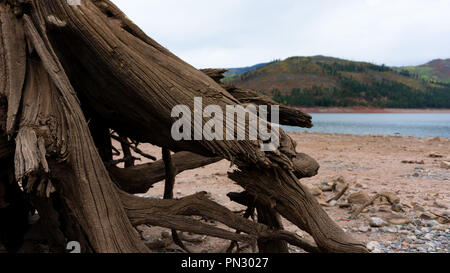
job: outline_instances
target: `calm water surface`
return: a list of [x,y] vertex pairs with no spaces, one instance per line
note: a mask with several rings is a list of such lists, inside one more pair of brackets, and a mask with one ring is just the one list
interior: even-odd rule
[[421,137],[438,137],[450,138],[450,113],[434,113],[426,114],[422,113],[406,114],[357,114],[353,113],[337,114],[330,114],[311,114],[315,126],[311,129],[283,126],[288,132],[305,132],[303,131],[330,133],[348,134],[367,135],[371,134],[382,135],[395,135]]

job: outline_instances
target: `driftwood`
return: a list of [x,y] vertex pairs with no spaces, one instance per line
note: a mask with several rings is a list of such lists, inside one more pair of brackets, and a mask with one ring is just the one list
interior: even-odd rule
[[[115,181],[121,189],[129,193],[137,194],[138,193],[145,193],[155,184],[164,180],[166,175],[165,170],[165,165],[163,160],[158,160],[158,161],[151,163],[140,165],[130,168],[119,168],[115,166],[111,166],[109,169],[110,173]],[[207,157],[189,152],[180,152],[172,155],[172,161],[176,168],[175,169],[176,174],[182,173],[183,171],[195,169],[218,162],[224,158],[218,157]]]
[[[298,182],[298,178],[315,175],[319,166],[312,158],[296,152],[295,142],[281,130],[281,145],[277,151],[261,152],[260,141],[183,140],[175,141],[171,135],[171,128],[176,119],[171,116],[171,110],[178,105],[185,105],[193,109],[195,97],[201,97],[204,105],[217,105],[223,109],[229,105],[276,103],[249,91],[242,92],[223,87],[204,73],[187,64],[147,36],[108,0],[83,0],[80,6],[69,5],[66,1],[44,0],[2,0],[0,4],[0,160],[5,161],[1,168],[0,191],[1,205],[0,240],[12,251],[17,250],[28,227],[24,220],[30,211],[37,209],[44,219],[42,229],[54,249],[63,249],[68,241],[79,241],[84,252],[119,253],[146,253],[151,252],[139,237],[135,225],[147,224],[250,243],[259,242],[263,252],[276,243],[278,251],[285,248],[283,241],[311,251],[330,252],[367,252],[365,246],[348,236],[333,222],[307,190]],[[129,145],[124,144],[126,170],[111,166],[113,150],[111,143],[111,129],[124,139],[129,139],[137,143],[150,143],[175,152],[168,180],[172,181],[178,172],[227,159],[239,169],[230,175],[261,204],[260,213],[262,223],[254,223],[207,199],[201,194],[177,200],[153,200],[140,198],[124,192],[142,192],[155,183],[166,178],[164,162],[156,162],[141,166],[134,166]],[[316,247],[306,243],[296,235],[283,231],[278,218],[278,213],[314,237]],[[311,127],[311,118],[294,109],[281,106],[284,124]],[[196,220],[193,214],[216,220],[241,233],[227,231]],[[178,163],[179,152],[189,152],[199,156]],[[238,123],[225,126],[244,127]],[[199,126],[192,121],[192,129]]]
[[338,192],[333,196],[326,200],[328,201],[325,202],[330,203],[332,201],[339,201],[339,200],[346,192],[349,188],[350,186],[347,182],[344,187]]
[[383,193],[378,193],[376,194],[365,203],[352,213],[350,219],[354,219],[361,214],[361,212],[369,206],[371,206],[377,199],[382,197],[386,198],[391,205],[399,204],[401,202],[400,201],[399,197],[392,193],[388,192],[381,192]]
[[383,195],[377,194],[376,194],[365,203],[363,204],[351,214],[350,219],[354,219],[358,216],[360,215],[363,210],[374,203],[376,199],[377,199]]
[[[158,161],[129,168],[119,168],[115,166],[110,166],[109,170],[114,180],[121,189],[129,193],[135,194],[140,193],[145,193],[154,185],[164,180],[165,178],[165,167],[163,159]],[[189,152],[180,152],[173,154],[172,159],[173,163],[176,167],[176,174],[179,174],[187,170],[191,170],[206,166],[224,160],[220,157],[207,157]],[[303,153],[298,153],[294,159],[293,157],[294,171],[295,175],[300,179],[301,178],[313,177],[317,174],[319,167],[318,163],[314,159]]]

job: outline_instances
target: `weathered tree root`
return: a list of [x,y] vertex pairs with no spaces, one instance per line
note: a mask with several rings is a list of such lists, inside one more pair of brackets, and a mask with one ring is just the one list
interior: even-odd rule
[[[162,151],[162,155],[165,166],[165,184],[163,198],[166,199],[173,199],[173,192],[175,184],[175,180],[177,173],[177,169],[172,159],[170,150],[163,148]],[[176,244],[180,247],[187,252],[191,252],[184,244],[180,239],[178,235],[177,230],[172,229],[172,238],[175,244]]]
[[[256,208],[257,212],[258,222],[267,225],[270,229],[280,230],[284,229],[279,216],[277,212],[261,203],[253,196],[246,192],[239,193],[231,192],[227,196],[233,201],[239,204],[246,206],[250,209],[254,210]],[[260,253],[289,253],[289,251],[286,242],[281,240],[259,240],[258,245]],[[308,252],[310,250],[304,249]]]
[[[164,180],[166,174],[164,160],[159,160],[154,162],[137,166],[130,168],[119,168],[115,166],[110,166],[108,169],[113,179],[122,190],[132,194],[145,193],[154,185]],[[175,170],[177,175],[185,171],[194,169],[218,162],[223,159],[219,157],[207,157],[188,152],[180,152],[172,155],[173,164],[176,166]]]
[[[147,36],[126,18],[109,0],[84,0],[81,6],[69,6],[66,1],[42,0],[0,1],[1,38],[0,43],[0,97],[6,98],[8,107],[0,119],[2,127],[15,146],[13,183],[16,187],[20,181],[30,198],[51,198],[59,202],[34,202],[43,217],[49,219],[46,229],[60,231],[67,241],[77,240],[81,243],[83,252],[145,253],[150,251],[139,238],[133,225],[148,223],[173,229],[202,233],[237,241],[285,241],[314,251],[331,252],[368,252],[365,247],[348,236],[331,220],[314,199],[298,182],[298,178],[318,171],[318,165],[303,166],[297,171],[295,144],[281,129],[281,148],[272,152],[261,152],[259,141],[175,141],[171,136],[171,128],[175,119],[171,117],[172,108],[183,103],[193,109],[193,97],[202,97],[204,104],[224,107],[243,103],[212,79],[181,60]],[[153,200],[138,198],[117,190],[104,163],[112,157],[110,140],[105,135],[111,128],[121,136],[144,143],[150,143],[175,151],[187,151],[208,157],[227,159],[242,170],[230,175],[274,215],[276,211],[313,236],[318,247],[306,243],[296,236],[281,230],[270,230],[267,226],[239,217],[220,205],[198,196],[180,200]],[[199,215],[217,220],[246,234],[238,234],[210,226],[192,219],[190,215]],[[88,126],[87,113],[101,126]],[[115,177],[122,189],[127,188],[126,180]],[[63,244],[61,235],[52,239],[57,244]],[[130,192],[140,186],[130,183]],[[308,122],[308,116],[301,116],[306,120],[297,122]]]
[[[237,171],[229,174],[229,177],[243,187],[260,202],[266,206],[273,208],[283,216],[303,230],[307,232],[313,237],[321,252],[348,252],[353,253],[358,252],[367,253],[365,245],[353,239],[342,230],[323,210],[315,198],[298,182],[296,177],[292,173],[275,171],[266,171],[264,175],[257,175],[262,170],[246,169],[247,170]],[[273,182],[272,177],[280,177],[276,184]],[[298,198],[299,193],[302,197]]]
[[[119,168],[115,166],[109,166],[108,169],[113,179],[122,190],[132,194],[145,193],[156,184],[164,180],[165,178],[165,167],[163,159],[154,162],[127,168]],[[192,170],[224,160],[220,157],[208,157],[188,152],[180,152],[173,154],[172,159],[173,163],[176,167],[176,174],[179,174],[187,170]],[[299,178],[313,177],[317,174],[319,166],[317,162],[306,154],[298,153],[293,160],[295,175]]]
[[[250,243],[254,243],[258,240],[264,241],[277,240],[282,240],[311,252],[319,252],[318,248],[312,244],[302,239],[295,234],[289,232],[278,230],[272,230],[268,227],[243,218],[235,214],[226,208],[208,199],[205,192],[200,193],[177,200],[169,200],[143,199],[121,192],[120,196],[126,210],[128,216],[134,225],[146,224],[155,225],[177,230],[211,236],[236,241]],[[200,216],[223,223],[229,227],[240,231],[247,234],[238,234],[205,224],[188,217],[189,216]]]

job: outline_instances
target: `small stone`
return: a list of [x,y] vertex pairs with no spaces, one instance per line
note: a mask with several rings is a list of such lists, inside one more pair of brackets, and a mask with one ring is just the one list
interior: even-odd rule
[[444,225],[440,225],[442,224],[433,226],[433,230],[436,231],[446,231],[447,229],[448,228]]
[[395,228],[383,227],[382,230],[383,232],[388,233],[397,233],[398,230]]
[[431,221],[427,221],[426,224],[428,227],[432,227],[440,225],[440,223],[434,220],[429,220]]
[[177,190],[177,194],[180,195],[182,194],[182,191],[181,190]]
[[376,217],[371,217],[369,220],[369,225],[372,227],[382,227],[386,225],[387,224],[383,219]]
[[432,230],[430,228],[426,227],[422,227],[421,230],[423,233],[428,233]]
[[371,252],[376,254],[379,253],[383,253],[383,250],[381,249],[375,249]]
[[366,226],[362,226],[357,229],[361,232],[365,233],[369,231],[370,227]]
[[337,202],[336,200],[333,200],[329,202],[329,206],[332,207],[336,206]]
[[429,233],[427,234],[423,237],[423,239],[428,240],[432,240],[433,239],[433,235]]
[[381,246],[379,242],[375,241],[372,241],[367,244],[367,249],[371,251],[371,252],[378,253],[380,252],[375,252],[375,250],[380,250],[381,248]]

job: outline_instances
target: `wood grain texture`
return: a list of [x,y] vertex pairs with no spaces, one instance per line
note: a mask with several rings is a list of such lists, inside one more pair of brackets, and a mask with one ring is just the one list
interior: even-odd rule
[[[48,82],[55,86],[49,89],[51,93],[50,102],[53,110],[51,114],[57,121],[56,131],[51,132],[55,140],[51,143],[57,152],[49,163],[55,183],[73,218],[83,228],[83,235],[88,238],[89,244],[93,251],[106,253],[121,252],[148,252],[148,250],[138,238],[136,232],[131,225],[117,196],[116,189],[110,179],[107,171],[96,149],[78,100],[72,87],[57,57],[49,46],[49,42],[39,33],[45,33],[45,28],[38,32],[34,22],[26,14],[24,17],[26,34],[32,43],[41,61],[34,64],[47,72]],[[42,28],[43,24],[36,23]]]
[[[243,168],[251,167],[254,171],[250,180],[241,183],[248,191],[258,188],[261,195],[273,197],[284,206],[276,206],[276,210],[299,226],[312,234],[321,250],[332,252],[367,252],[366,248],[348,236],[334,223],[313,198],[309,196],[293,174],[292,154],[286,154],[279,151],[265,153],[260,150],[259,143],[254,141],[174,141],[171,137],[171,127],[175,119],[170,117],[172,108],[183,103],[193,109],[193,97],[202,97],[204,105],[218,105],[224,109],[226,105],[240,105],[239,101],[208,76],[170,54],[153,41],[143,39],[126,30],[121,18],[102,11],[92,1],[85,1],[84,5],[72,7],[60,2],[42,0],[34,3],[43,19],[56,15],[65,21],[64,27],[54,26],[49,28],[49,36],[65,68],[84,102],[106,123],[120,134],[125,135],[142,142],[148,142],[177,151],[188,151],[208,156],[219,156],[225,158]],[[100,90],[107,90],[107,95]],[[193,123],[193,128],[200,125]]]
[[[270,242],[283,241],[325,252],[367,252],[366,248],[348,236],[329,218],[316,201],[298,181],[298,177],[316,175],[319,165],[309,156],[297,153],[295,143],[284,131],[280,129],[280,148],[270,152],[261,152],[260,141],[185,140],[176,142],[172,137],[171,126],[178,118],[170,116],[174,106],[185,105],[194,109],[194,97],[201,97],[204,105],[217,105],[224,110],[228,106],[246,103],[243,95],[239,101],[223,87],[205,74],[186,63],[148,37],[108,0],[84,0],[81,6],[69,6],[66,1],[40,0],[11,1],[6,5],[0,2],[1,29],[0,54],[1,99],[7,100],[6,127],[10,137],[16,133],[14,167],[16,180],[20,181],[30,196],[56,197],[60,201],[57,207],[48,202],[38,204],[43,215],[49,219],[48,230],[59,228],[54,211],[58,211],[60,220],[65,223],[53,241],[76,240],[82,243],[84,252],[119,253],[145,253],[149,250],[140,239],[133,225],[149,223],[174,229],[203,233],[233,240]],[[211,160],[226,159],[241,169],[231,176],[269,210],[268,218],[276,215],[275,211],[311,234],[317,243],[317,247],[309,245],[296,236],[281,230],[271,230],[265,225],[254,223],[199,195],[181,200],[149,200],[132,196],[119,190],[113,182],[103,160],[111,158],[110,143],[106,134],[111,128],[120,136],[142,143],[151,143],[176,152],[189,152],[208,157],[195,163],[206,164]],[[238,234],[215,228],[189,218],[192,214],[214,219],[247,234]],[[102,125],[98,131],[89,127],[85,112]],[[177,174],[175,156],[169,171],[171,180]],[[265,99],[252,94],[254,103],[266,103]],[[242,128],[244,124],[226,124],[224,131],[231,126]],[[161,171],[157,170],[147,178],[156,179]],[[192,128],[201,129],[201,125],[192,121]],[[270,219],[267,223],[272,226],[278,224]],[[14,1],[14,11],[8,7]],[[186,169],[193,167],[187,163]]]
[[18,112],[22,94],[22,89],[24,84],[26,68],[26,44],[24,36],[23,25],[21,19],[16,18],[12,9],[4,2],[0,2],[0,93],[1,93],[7,96],[8,105],[6,131],[9,136],[12,136],[16,122]]

